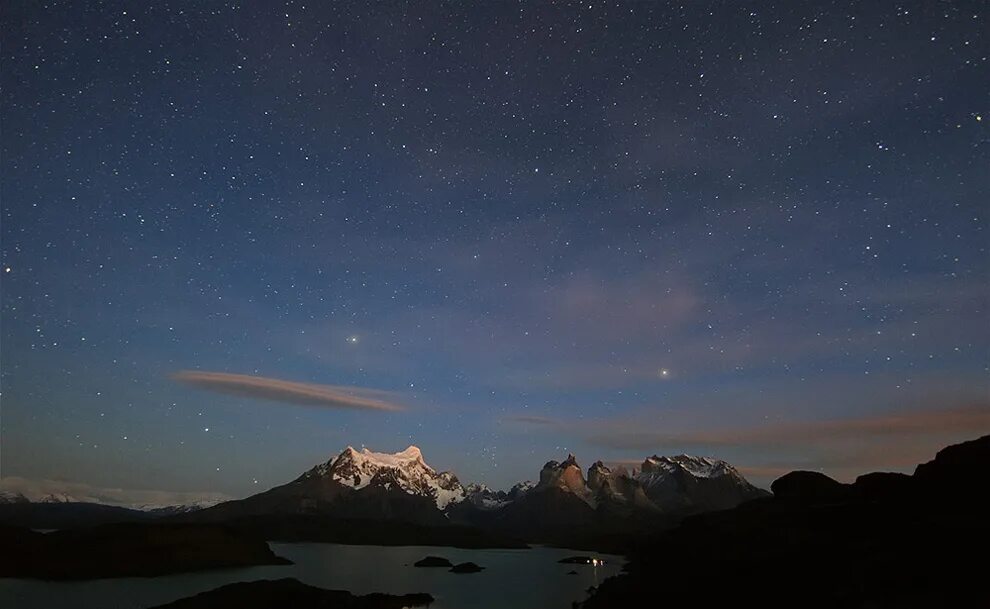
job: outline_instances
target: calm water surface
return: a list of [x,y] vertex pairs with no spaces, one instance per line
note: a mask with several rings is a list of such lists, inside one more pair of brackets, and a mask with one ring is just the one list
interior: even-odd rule
[[[359,594],[374,592],[394,593],[429,592],[437,599],[430,609],[493,608],[536,609],[569,608],[572,601],[585,599],[586,589],[619,572],[623,561],[621,557],[542,547],[525,550],[476,550],[413,546],[391,547],[304,543],[271,543],[274,552],[293,561],[295,565],[254,567],[150,578],[127,578],[72,582],[47,582],[32,580],[0,579],[0,607],[7,609],[24,608],[69,609],[138,609],[168,602],[233,582],[294,577],[307,584],[333,589],[344,589]],[[487,568],[477,574],[453,574],[444,569],[415,568],[411,564],[427,555],[444,556],[454,563],[471,561]],[[562,557],[586,554],[606,559],[606,564],[597,567],[556,563]],[[575,569],[579,575],[566,575]]]

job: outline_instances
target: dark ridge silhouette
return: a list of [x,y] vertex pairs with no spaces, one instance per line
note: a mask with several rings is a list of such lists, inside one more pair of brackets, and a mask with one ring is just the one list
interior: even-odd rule
[[775,480],[771,485],[771,490],[775,498],[779,500],[805,504],[820,503],[825,503],[844,500],[849,494],[848,485],[842,484],[822,473],[810,471],[793,471]]
[[158,513],[136,510],[122,507],[82,502],[44,503],[19,502],[0,504],[0,524],[37,529],[58,529],[90,527],[108,524],[134,522],[150,522],[159,517]]
[[911,476],[899,473],[883,472],[875,472],[859,476],[852,486],[854,491],[863,499],[881,501],[906,499],[910,494],[913,488],[913,481]]
[[217,525],[112,524],[89,529],[59,531],[44,534],[17,527],[0,526],[0,577],[17,577],[56,580],[151,576],[208,569],[262,565],[292,564],[287,560],[275,555],[263,539]]
[[293,578],[275,580],[263,580],[230,584],[167,604],[158,606],[151,609],[270,609],[276,607],[290,607],[310,609],[401,609],[405,607],[429,606],[434,600],[430,594],[422,593],[395,595],[376,593],[361,596],[357,596],[345,591],[324,589],[304,584]]
[[919,466],[913,476],[886,473],[866,474],[849,486],[812,472],[792,472],[773,483],[774,497],[747,502],[734,509],[689,517],[676,528],[644,539],[630,550],[626,573],[604,581],[581,606],[585,609],[683,604],[705,607],[720,607],[753,601],[761,607],[859,607],[875,609],[990,606],[990,590],[985,585],[984,550],[990,542],[990,504],[986,474],[990,469],[990,435],[941,450],[933,461]]
[[973,481],[987,480],[987,466],[990,462],[990,436],[985,436],[979,439],[947,447],[939,451],[934,459],[917,467],[913,477],[921,487],[929,493],[943,493],[955,499],[987,502],[990,497],[990,489],[987,484],[980,484]]

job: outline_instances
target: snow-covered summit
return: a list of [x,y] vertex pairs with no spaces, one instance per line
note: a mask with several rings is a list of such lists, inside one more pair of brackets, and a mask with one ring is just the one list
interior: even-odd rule
[[390,488],[394,484],[405,492],[433,498],[438,508],[443,510],[448,504],[465,500],[465,492],[455,475],[449,472],[437,472],[424,461],[421,450],[415,446],[411,446],[400,452],[390,454],[370,451],[367,447],[359,451],[349,446],[337,456],[307,472],[303,477],[328,477],[351,488],[360,489],[375,484]]
[[82,501],[73,496],[66,493],[54,492],[46,495],[37,500],[38,503],[75,503]]
[[160,515],[167,515],[188,513],[211,507],[222,502],[222,499],[207,499],[192,501],[188,503],[178,504],[155,504],[157,503],[135,505],[130,507],[139,510],[154,513]]
[[744,501],[764,496],[765,492],[752,486],[733,466],[724,461],[708,457],[700,457],[681,454],[673,456],[651,456],[644,460],[639,473],[633,476],[642,487],[646,495],[655,505],[664,510],[689,510],[700,511],[731,508]]
[[30,501],[23,493],[6,490],[0,490],[0,504],[29,503]]
[[730,475],[738,476],[738,472],[731,465],[724,461],[707,457],[699,457],[682,454],[673,456],[660,456],[654,455],[646,459],[642,465],[641,478],[654,474],[670,474],[680,471],[686,472],[696,478],[709,478]]
[[517,483],[511,487],[507,494],[510,499],[515,499],[525,494],[536,487],[536,483],[528,480]]

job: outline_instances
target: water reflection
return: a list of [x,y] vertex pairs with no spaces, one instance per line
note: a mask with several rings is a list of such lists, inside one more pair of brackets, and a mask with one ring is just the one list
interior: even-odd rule
[[[136,609],[164,603],[233,582],[292,577],[311,585],[363,594],[374,592],[395,593],[430,592],[437,600],[432,609],[492,608],[545,609],[552,607],[570,607],[572,601],[585,599],[588,588],[621,571],[623,558],[597,554],[589,564],[561,564],[558,560],[575,555],[575,551],[541,547],[524,550],[495,549],[485,550],[408,546],[396,547],[356,546],[332,544],[273,544],[276,553],[294,561],[294,565],[257,567],[151,578],[130,578],[74,582],[45,582],[30,580],[0,579],[0,607],[68,609],[91,609],[113,607]],[[412,564],[428,555],[444,556],[453,563],[474,562],[486,568],[483,572],[470,574],[453,574],[442,568],[415,568]]]

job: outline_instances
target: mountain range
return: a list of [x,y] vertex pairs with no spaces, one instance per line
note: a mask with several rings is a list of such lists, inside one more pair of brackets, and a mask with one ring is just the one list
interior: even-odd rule
[[571,454],[564,461],[548,461],[540,470],[538,482],[522,482],[503,492],[476,484],[463,485],[454,473],[439,471],[427,464],[419,447],[412,446],[393,454],[348,448],[290,482],[258,494],[177,516],[185,522],[219,522],[257,529],[272,537],[338,539],[342,522],[361,529],[383,521],[393,526],[421,527],[431,542],[448,538],[446,529],[482,531],[489,538],[584,545],[584,541],[674,522],[689,514],[728,508],[769,493],[750,485],[732,465],[717,459],[686,456],[651,456],[631,471],[621,467],[610,468],[598,460],[585,473]]
[[144,504],[123,506],[97,503],[90,499],[78,498],[70,494],[61,492],[38,495],[30,497],[25,493],[6,490],[0,490],[0,505],[47,504],[51,505],[66,504],[80,504],[101,505],[105,507],[116,507],[125,510],[143,512],[153,515],[169,515],[194,511],[215,505],[220,502],[217,500],[203,500],[180,504]]
[[683,455],[649,457],[630,470],[623,466],[610,467],[597,460],[585,473],[572,454],[562,461],[548,461],[540,470],[537,482],[523,481],[504,492],[478,484],[463,485],[454,473],[431,468],[416,445],[392,454],[348,447],[287,483],[248,497],[212,505],[148,506],[143,511],[79,502],[64,494],[34,498],[10,493],[0,494],[0,520],[25,526],[60,528],[71,525],[156,519],[229,524],[257,531],[271,538],[361,541],[364,537],[383,538],[382,530],[390,530],[389,542],[449,543],[455,545],[519,545],[523,540],[574,545],[601,545],[595,540],[671,524],[690,514],[730,508],[769,493],[751,485],[733,466],[721,460]]
[[769,494],[748,483],[734,467],[722,460],[681,455],[668,457],[651,456],[630,474],[624,467],[608,468],[601,460],[593,464],[585,477],[574,456],[570,454],[563,462],[549,461],[541,469],[538,483],[527,481],[518,483],[508,491],[494,491],[483,485],[474,484],[463,486],[453,472],[438,472],[426,463],[419,447],[411,446],[403,451],[392,454],[372,452],[366,448],[358,451],[349,446],[337,456],[311,469],[290,484],[295,488],[325,485],[328,480],[357,491],[366,489],[399,490],[407,494],[428,499],[441,511],[465,502],[481,510],[501,510],[531,494],[552,490],[571,494],[593,508],[602,504],[617,503],[663,513],[680,513],[730,508],[744,501]]

